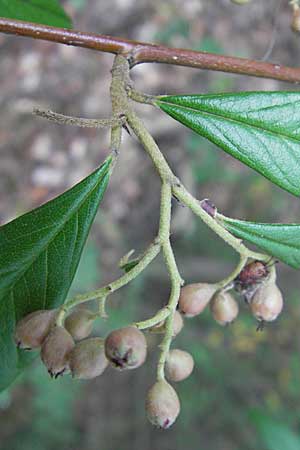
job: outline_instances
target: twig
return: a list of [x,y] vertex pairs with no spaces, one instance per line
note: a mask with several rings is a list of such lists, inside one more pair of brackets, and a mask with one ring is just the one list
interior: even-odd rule
[[154,62],[217,71],[233,73],[251,76],[260,77],[295,83],[300,83],[300,68],[295,68],[278,64],[273,64],[262,61],[258,61],[249,59],[227,56],[204,52],[173,48],[162,45],[157,45],[97,34],[48,26],[10,19],[0,18],[0,32],[49,41],[63,44],[76,46],[109,53],[126,55],[132,68],[138,64]]

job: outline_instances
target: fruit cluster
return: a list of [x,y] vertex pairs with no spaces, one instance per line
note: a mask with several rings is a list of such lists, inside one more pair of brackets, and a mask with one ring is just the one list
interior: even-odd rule
[[[90,379],[101,375],[109,365],[118,370],[125,370],[138,368],[145,362],[147,354],[147,343],[144,333],[136,326],[129,326],[111,331],[105,339],[98,337],[90,337],[95,319],[98,315],[87,309],[80,308],[72,311],[64,321],[62,326],[58,320],[59,310],[42,310],[33,312],[19,321],[16,327],[15,338],[18,347],[27,350],[41,348],[40,356],[51,377],[56,378],[64,373],[71,372],[72,377],[79,379]],[[283,306],[282,296],[275,282],[275,269],[270,270],[267,264],[257,261],[253,261],[244,267],[232,284],[220,290],[217,284],[200,283],[187,285],[181,289],[178,308],[173,317],[173,339],[183,328],[183,316],[189,318],[200,314],[209,303],[213,317],[220,325],[228,325],[238,316],[238,304],[228,290],[233,287],[244,297],[255,317],[261,322],[275,320]],[[180,404],[176,391],[162,376],[150,389],[146,397],[146,414],[151,423],[165,429],[173,424],[180,412]],[[164,370],[166,378],[172,382],[178,382],[187,378],[193,372],[194,362],[192,357],[188,352],[178,349],[171,349],[167,355]],[[166,324],[162,322],[152,327],[148,331],[154,333],[164,333]]]
[[[18,348],[26,350],[41,349],[40,356],[51,377],[56,378],[66,373],[70,372],[73,378],[80,379],[90,379],[101,375],[109,364],[117,370],[135,369],[142,365],[145,361],[147,353],[147,343],[143,332],[133,325],[112,331],[105,339],[98,337],[89,337],[92,331],[93,323],[97,315],[87,309],[76,309],[66,318],[63,326],[56,324],[58,310],[41,310],[30,313],[18,322],[15,333],[15,340]],[[146,402],[147,415],[152,423],[163,428],[167,428],[175,421],[180,409],[179,402],[176,392],[165,380],[156,382],[149,391]],[[169,352],[165,368],[168,379],[172,381],[181,381],[191,374],[194,364],[192,356],[188,353],[177,348]],[[174,315],[173,326],[173,337],[180,332],[183,326],[183,319],[177,310]],[[151,331],[157,333],[163,332],[165,324],[161,323],[154,327]]]
[[225,325],[229,324],[235,320],[239,311],[238,303],[235,299],[228,291],[233,288],[241,295],[249,306],[252,313],[257,320],[262,323],[274,321],[280,313],[283,307],[283,300],[281,292],[277,286],[276,281],[276,274],[274,268],[270,272],[268,264],[260,261],[252,261],[244,267],[232,284],[231,284],[224,289],[218,290],[216,285],[205,283],[190,284],[182,288],[179,303],[180,312],[187,317],[193,317],[200,314],[209,303],[212,315],[217,322],[221,325]]

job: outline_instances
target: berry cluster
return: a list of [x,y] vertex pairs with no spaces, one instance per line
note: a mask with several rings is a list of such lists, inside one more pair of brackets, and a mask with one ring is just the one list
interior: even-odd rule
[[[105,339],[98,337],[89,337],[92,331],[93,323],[97,315],[87,309],[75,309],[65,320],[63,326],[57,324],[58,310],[39,310],[29,314],[18,322],[15,333],[15,340],[18,348],[26,350],[41,349],[40,356],[51,377],[56,378],[66,373],[70,372],[73,378],[80,379],[91,379],[102,374],[108,365],[118,370],[125,370],[138,368],[145,362],[147,354],[147,343],[144,333],[134,326],[130,326],[114,330]],[[176,419],[179,413],[180,405],[176,392],[164,379],[155,383],[147,394],[146,403],[147,416],[152,423],[162,428],[168,428]],[[195,364],[192,357],[188,352],[177,349],[172,349],[168,354],[165,370],[168,380],[177,382],[186,379],[191,373]],[[183,326],[183,320],[181,315],[177,310],[174,315],[173,326],[173,338],[180,332]],[[164,331],[164,323],[160,323],[154,327],[150,331],[154,333],[160,333]]]
[[180,312],[187,317],[193,317],[200,314],[209,303],[212,315],[217,322],[221,325],[225,325],[229,324],[235,320],[238,314],[239,309],[237,301],[228,291],[233,288],[241,295],[249,306],[252,313],[255,317],[261,323],[274,321],[280,313],[283,307],[283,300],[281,292],[276,284],[276,275],[273,265],[271,272],[267,263],[259,261],[252,261],[243,268],[232,284],[220,290],[217,289],[217,285],[205,283],[190,284],[182,288],[179,303]]
[[[68,372],[76,379],[90,379],[101,375],[109,365],[120,371],[138,368],[145,362],[147,354],[147,343],[144,333],[136,326],[129,326],[114,330],[104,339],[100,337],[90,337],[95,319],[98,315],[87,309],[74,309],[61,324],[58,310],[42,310],[31,313],[18,322],[15,334],[16,343],[19,348],[27,350],[41,348],[40,356],[51,377],[55,378]],[[245,299],[255,317],[261,322],[275,320],[283,306],[282,296],[275,282],[275,269],[269,270],[268,264],[257,261],[253,261],[245,266],[233,283],[221,290],[217,284],[199,283],[187,285],[181,289],[178,307],[173,316],[172,338],[182,330],[184,317],[190,318],[200,314],[209,303],[213,317],[221,325],[231,324],[238,314],[238,303],[228,291],[235,288]],[[175,390],[162,375],[149,390],[146,397],[146,413],[150,422],[158,427],[166,429],[174,423],[180,411],[180,403]],[[188,352],[178,349],[173,349],[168,351],[164,366],[164,372],[167,379],[172,382],[178,382],[187,378],[193,372],[194,362],[192,357]],[[153,333],[164,333],[166,328],[164,320],[147,330]]]

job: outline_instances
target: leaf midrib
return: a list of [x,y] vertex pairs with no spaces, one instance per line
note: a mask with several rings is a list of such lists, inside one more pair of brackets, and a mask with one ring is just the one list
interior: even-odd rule
[[293,141],[298,144],[300,144],[300,140],[290,136],[284,133],[280,133],[273,130],[267,129],[262,127],[257,124],[250,123],[244,119],[240,118],[241,119],[235,119],[219,112],[215,113],[205,110],[200,110],[192,107],[180,105],[171,102],[159,100],[155,103],[163,103],[174,108],[178,108],[184,110],[189,110],[199,114],[206,114],[213,117],[220,117],[227,120],[227,121],[239,124],[242,124],[248,127],[252,127],[264,132],[274,135],[277,137],[284,137]]

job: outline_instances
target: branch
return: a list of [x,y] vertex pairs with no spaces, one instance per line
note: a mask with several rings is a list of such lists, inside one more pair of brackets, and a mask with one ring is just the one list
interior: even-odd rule
[[126,55],[132,68],[138,64],[153,62],[217,71],[260,77],[295,83],[300,83],[300,68],[296,68],[254,60],[220,55],[204,52],[195,51],[183,49],[171,48],[164,46],[112,37],[93,33],[87,33],[79,31],[53,27],[10,19],[0,18],[0,32],[39,39],[69,45],[77,46],[109,53]]

